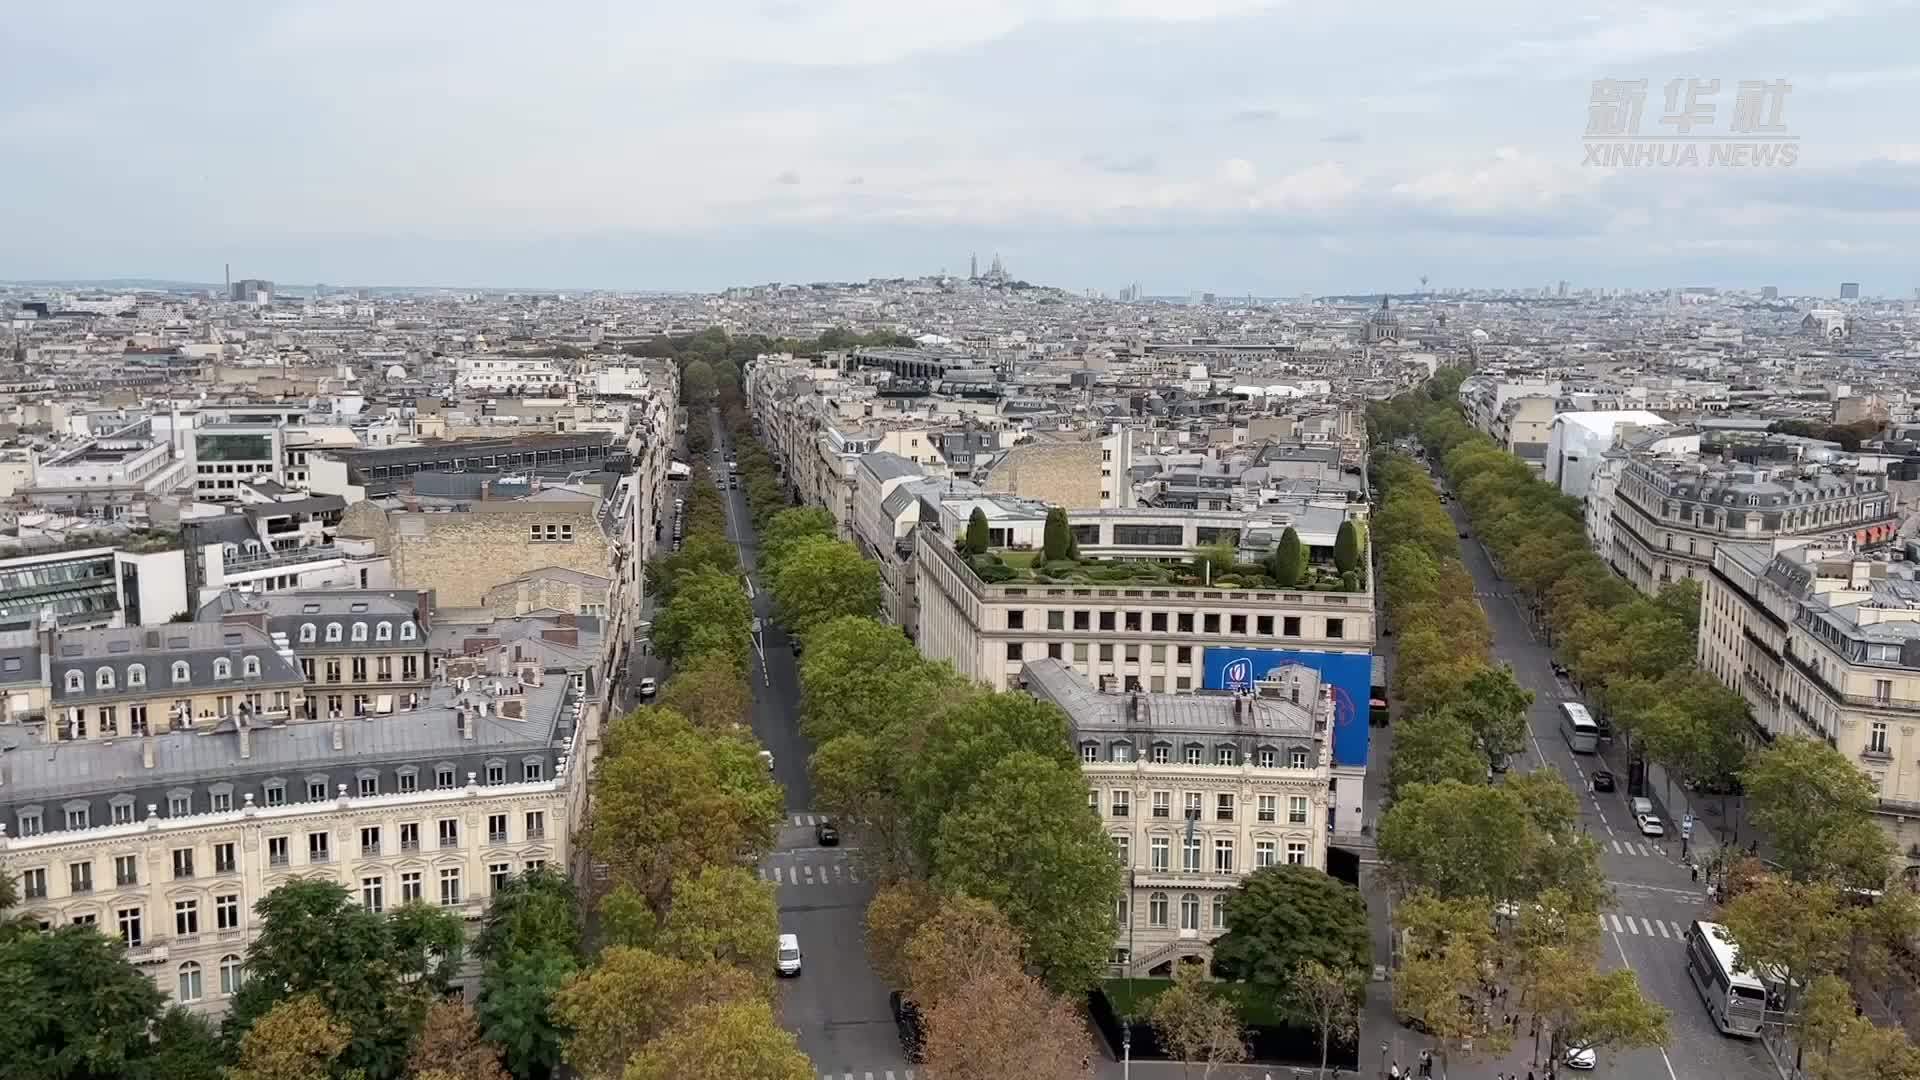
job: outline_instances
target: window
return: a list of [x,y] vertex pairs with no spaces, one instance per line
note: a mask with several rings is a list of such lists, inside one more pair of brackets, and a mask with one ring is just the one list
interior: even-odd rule
[[116,682],[113,669],[109,667],[102,667],[96,670],[95,686],[99,690],[112,690],[115,686]]
[[1218,613],[1205,613],[1202,618],[1203,631],[1208,635],[1218,634],[1220,627],[1220,617]]
[[268,848],[269,866],[283,867],[289,864],[289,838],[285,836],[278,836],[268,838]]
[[1122,866],[1130,866],[1130,841],[1128,836],[1124,834],[1116,834],[1111,837],[1113,843],[1116,856]]
[[365,911],[378,914],[384,910],[384,879],[380,876],[370,876],[361,878],[362,902]]
[[422,873],[418,871],[411,871],[401,873],[401,900],[402,904],[422,901]]
[[1191,663],[1192,657],[1192,646],[1178,645],[1175,649],[1175,663],[1184,665]]
[[1089,789],[1087,793],[1088,806],[1094,815],[1098,816],[1100,812],[1100,792],[1096,789]]
[[544,839],[544,811],[530,811],[525,814],[525,839],[530,841]]
[[181,848],[172,850],[173,879],[191,879],[194,875],[194,850],[190,848]]
[[1230,821],[1234,820],[1235,804],[1235,796],[1230,793],[1219,793],[1216,797],[1216,821]]
[[233,995],[241,989],[243,979],[241,958],[237,955],[229,954],[222,957],[219,963],[220,991],[224,995]]
[[496,761],[486,763],[486,783],[490,785],[497,785],[505,782],[505,763]]
[[225,657],[216,657],[213,662],[213,678],[217,680],[224,680],[231,677],[231,661]]
[[363,797],[377,796],[379,792],[379,783],[377,775],[363,775],[358,778],[358,792]]
[[1200,873],[1201,865],[1201,839],[1196,836],[1188,836],[1182,838],[1182,872]]
[[1076,610],[1072,612],[1072,628],[1077,631],[1085,631],[1090,630],[1091,626],[1090,612],[1084,610]]
[[1099,747],[1097,743],[1088,742],[1081,745],[1080,750],[1083,763],[1096,763],[1099,759]]
[[462,903],[463,898],[461,891],[460,870],[456,868],[447,868],[439,871],[440,903],[444,906],[456,906]]
[[336,622],[331,622],[326,626],[325,641],[332,643],[336,643],[342,641],[342,625]]
[[1256,633],[1261,636],[1274,636],[1274,620],[1271,615],[1256,616]]
[[1184,759],[1186,765],[1200,765],[1203,761],[1203,748],[1198,744],[1185,746]]
[[490,894],[498,894],[512,876],[511,863],[493,863],[488,866]]
[[1227,898],[1225,894],[1216,894],[1211,901],[1211,928],[1217,930],[1224,930],[1226,926],[1226,918]]
[[1114,790],[1110,797],[1111,803],[1110,807],[1112,816],[1119,818],[1129,817],[1130,808],[1130,791],[1122,790]]
[[416,851],[420,849],[419,823],[404,823],[399,826],[399,844],[401,852]]
[[1099,658],[1103,663],[1111,663],[1114,658],[1114,649],[1112,644],[1108,643],[1103,643],[1098,646]]
[[285,787],[283,783],[269,783],[263,787],[263,797],[265,805],[271,807],[284,805],[286,800]]
[[1273,840],[1257,840],[1255,844],[1255,868],[1260,869],[1274,865],[1276,858],[1276,846]]
[[309,833],[309,863],[325,863],[330,861],[331,854],[330,843],[330,833],[322,831]]
[[22,872],[22,881],[21,894],[24,899],[44,899],[47,895],[46,870],[42,868],[34,868]]
[[367,625],[363,622],[356,622],[352,624],[351,633],[351,640],[354,642],[366,642],[368,639],[368,630]]
[[71,807],[66,810],[66,828],[71,830],[87,829],[89,822],[89,808],[84,806]]
[[459,824],[458,819],[438,819],[438,829],[439,847],[444,848],[450,848],[457,847],[459,843]]
[[69,885],[70,893],[77,895],[91,893],[93,888],[92,871],[92,861],[69,863]]
[[1297,616],[1283,616],[1282,625],[1282,637],[1301,637],[1301,619]]
[[523,782],[533,782],[543,779],[544,773],[544,762],[539,759],[528,759],[523,762]]
[[114,856],[116,885],[121,887],[138,885],[138,857],[133,855]]
[[1337,618],[1327,618],[1325,622],[1325,636],[1329,639],[1342,639],[1344,635],[1344,620]]
[[299,630],[299,641],[303,643],[313,643],[316,639],[316,626],[312,623],[303,623]]
[[1231,874],[1235,872],[1234,840],[1228,839],[1216,839],[1214,847],[1215,853],[1215,860],[1214,871],[1218,874]]
[[378,857],[381,853],[381,829],[377,826],[369,826],[360,828],[360,844],[363,857]]
[[111,815],[113,824],[129,824],[134,820],[133,815],[134,809],[132,801],[117,801],[111,804]]
[[1242,614],[1229,614],[1229,633],[1237,635],[1245,635],[1247,631],[1247,617]]
[[1023,659],[1024,649],[1023,643],[1019,642],[1007,642],[1005,651],[1007,660],[1012,661],[1019,661]]
[[1261,768],[1274,768],[1277,764],[1277,755],[1271,748],[1263,748],[1257,751],[1255,759],[1256,767]]
[[1024,629],[1024,623],[1025,611],[1020,609],[1011,609],[1006,612],[1007,629]]
[[1259,795],[1257,805],[1257,821],[1265,823],[1271,823],[1276,821],[1276,809],[1277,797],[1272,795]]
[[375,640],[384,642],[392,640],[393,635],[391,622],[382,621],[377,624],[375,631]]
[[1150,841],[1150,868],[1152,872],[1163,873],[1169,871],[1170,861],[1170,840],[1166,837],[1152,837]]
[[1101,611],[1099,614],[1099,629],[1104,632],[1113,632],[1116,628],[1116,619],[1114,611]]
[[416,639],[416,629],[414,624],[410,622],[405,622],[400,625],[400,639],[403,641],[411,641]]
[[327,787],[324,779],[309,779],[307,787],[307,800],[311,802],[324,801],[327,797]]
[[1222,766],[1232,766],[1237,764],[1237,753],[1235,748],[1230,746],[1224,746],[1216,748],[1216,764]]
[[1171,747],[1163,742],[1151,746],[1151,761],[1156,764],[1166,764],[1170,761]]
[[1189,893],[1182,896],[1180,903],[1180,925],[1182,930],[1192,930],[1196,931],[1200,929],[1200,902],[1197,895]]
[[196,962],[189,961],[182,964],[178,970],[177,989],[177,1001],[184,1003],[197,1002],[202,999],[202,977],[200,965]]
[[130,948],[139,948],[143,942],[142,909],[137,907],[119,909],[116,913],[119,934],[124,944]]
[[1168,898],[1166,894],[1157,892],[1151,894],[1149,900],[1149,926],[1159,928],[1165,928],[1168,924]]
[[1196,821],[1201,820],[1202,812],[1202,794],[1197,792],[1188,792],[1183,794],[1184,802],[1184,816],[1187,820]]
[[175,901],[176,929],[176,936],[192,936],[198,934],[198,901],[191,899]]
[[409,768],[398,773],[398,790],[402,793],[411,793],[417,791],[418,773]]
[[190,797],[183,794],[170,794],[168,799],[169,811],[169,816],[187,816],[190,812]]
[[223,931],[240,929],[240,907],[238,894],[223,894],[215,897],[216,928]]
[[1288,841],[1286,848],[1286,861],[1288,865],[1304,865],[1307,861],[1307,844],[1302,841]]
[[190,665],[184,661],[175,661],[171,666],[171,681],[176,684],[188,683],[191,679]]
[[1888,754],[1888,724],[1883,721],[1874,721],[1871,725],[1867,752],[1877,754]]
[[1297,747],[1289,750],[1289,767],[1297,769],[1304,769],[1309,767],[1309,754],[1306,749]]
[[436,788],[444,789],[455,787],[455,771],[451,765],[441,765],[436,768]]
[[129,665],[127,669],[127,686],[132,687],[144,687],[146,683],[146,676],[144,664],[135,663]]
[[65,689],[67,693],[79,693],[84,691],[84,677],[80,671],[70,669],[65,676]]
[[236,845],[232,842],[221,842],[213,845],[214,865],[215,874],[229,874],[235,872],[237,867],[236,852]]
[[243,673],[246,678],[258,678],[261,674],[261,666],[259,658],[253,655],[249,655],[243,658]]
[[1308,820],[1308,798],[1303,796],[1289,796],[1289,810],[1288,823],[1297,825],[1306,824]]

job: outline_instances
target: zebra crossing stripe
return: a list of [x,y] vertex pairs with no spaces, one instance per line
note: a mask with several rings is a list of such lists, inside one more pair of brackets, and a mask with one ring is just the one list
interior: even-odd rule
[[1608,918],[1611,922],[1613,932],[1618,933],[1622,932],[1621,924],[1618,915],[1609,914]]
[[1662,938],[1671,938],[1666,925],[1663,921],[1654,924]]

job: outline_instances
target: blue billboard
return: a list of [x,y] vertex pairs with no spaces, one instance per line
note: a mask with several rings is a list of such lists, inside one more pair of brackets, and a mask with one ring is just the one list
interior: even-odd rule
[[1244,690],[1277,668],[1294,663],[1314,669],[1333,690],[1335,710],[1334,761],[1338,765],[1363,766],[1367,763],[1370,729],[1368,720],[1372,673],[1371,653],[1335,653],[1295,650],[1206,647],[1203,656],[1203,686],[1211,690]]

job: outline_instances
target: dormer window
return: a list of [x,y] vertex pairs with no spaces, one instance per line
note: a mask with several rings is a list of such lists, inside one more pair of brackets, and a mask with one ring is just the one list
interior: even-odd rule
[[136,663],[129,665],[127,672],[127,686],[132,687],[144,687],[146,683],[145,669],[143,664]]
[[332,622],[327,625],[325,640],[328,642],[340,642],[342,639],[342,625],[336,622]]
[[171,671],[171,679],[175,684],[186,683],[191,680],[190,667],[186,661],[177,661],[172,664]]
[[351,634],[351,640],[355,642],[364,642],[368,640],[368,630],[367,625],[363,622],[357,622],[352,625]]
[[213,678],[217,680],[223,680],[231,677],[231,661],[223,656],[213,660]]
[[317,629],[314,623],[303,623],[300,628],[299,633],[299,641],[303,643],[313,643],[316,639]]
[[68,693],[81,693],[84,689],[84,677],[80,671],[70,670],[65,674],[65,688]]
[[416,628],[414,624],[410,622],[401,623],[400,632],[400,638],[404,641],[411,641],[416,639]]
[[114,688],[116,683],[114,671],[111,667],[102,667],[96,670],[95,684],[97,690],[110,690]]
[[243,672],[246,678],[258,678],[261,674],[261,665],[258,656],[248,655],[243,660]]
[[375,639],[378,641],[390,641],[392,638],[392,626],[390,622],[383,621],[377,624],[375,631]]

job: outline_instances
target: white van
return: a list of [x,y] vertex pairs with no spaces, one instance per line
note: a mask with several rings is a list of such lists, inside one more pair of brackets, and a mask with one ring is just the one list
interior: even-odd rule
[[1634,797],[1630,803],[1631,812],[1636,817],[1653,815],[1655,811],[1651,799],[1644,797]]
[[796,934],[780,934],[777,941],[777,954],[776,969],[780,976],[797,976],[801,973],[802,957]]

